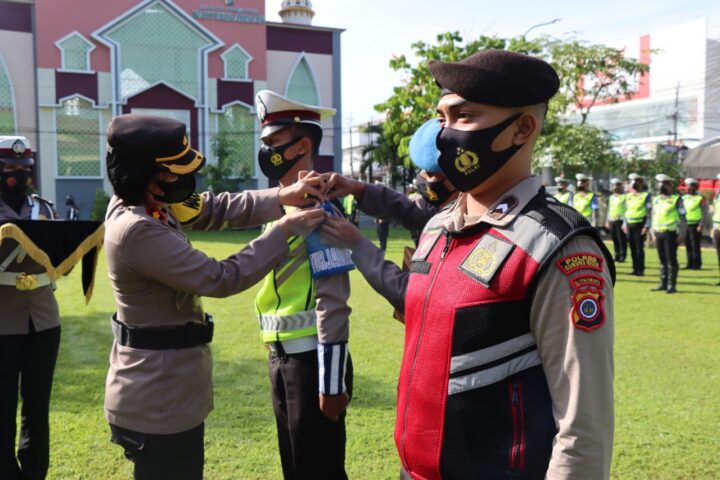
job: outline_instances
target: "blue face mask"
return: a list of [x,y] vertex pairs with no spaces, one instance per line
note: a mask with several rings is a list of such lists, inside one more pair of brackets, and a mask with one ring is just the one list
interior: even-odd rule
[[492,151],[492,144],[497,137],[502,132],[520,117],[523,113],[516,113],[497,125],[483,129],[471,131],[463,131],[450,128],[442,128],[435,143],[441,153],[438,162],[441,169],[452,184],[459,190],[465,192],[472,190],[480,185],[500,169],[523,145],[512,145],[503,151]]

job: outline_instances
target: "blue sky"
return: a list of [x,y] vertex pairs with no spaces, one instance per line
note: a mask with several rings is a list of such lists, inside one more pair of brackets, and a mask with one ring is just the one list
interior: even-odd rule
[[[561,18],[556,24],[536,28],[529,33],[529,37],[543,33],[555,36],[571,34],[594,43],[610,42],[634,37],[673,25],[704,17],[708,17],[710,38],[720,38],[720,2],[705,0],[670,1],[604,0],[596,2],[561,0],[546,1],[514,0],[366,0],[312,0],[315,12],[314,25],[341,28],[346,30],[342,35],[342,59],[343,127],[347,128],[351,119],[353,125],[365,122],[380,115],[373,110],[373,105],[383,101],[391,95],[393,86],[400,85],[400,77],[388,67],[388,60],[395,54],[410,54],[410,44],[418,40],[433,42],[436,34],[457,29],[465,38],[472,38],[482,34],[504,36],[522,35],[531,26]],[[269,21],[279,21],[280,0],[266,0],[266,15]]]

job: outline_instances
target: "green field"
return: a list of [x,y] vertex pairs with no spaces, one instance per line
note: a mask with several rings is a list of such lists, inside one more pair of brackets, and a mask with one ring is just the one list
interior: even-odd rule
[[[641,278],[629,276],[629,263],[620,264],[616,294],[616,430],[613,469],[614,479],[720,479],[720,393],[720,287],[713,286],[718,277],[714,250],[704,250],[705,270],[694,272],[681,271],[677,295],[649,292],[656,283],[657,255],[652,249],[647,252],[648,276]],[[78,269],[60,283],[58,294],[63,320],[62,343],[56,372],[51,411],[51,479],[78,479],[99,480],[132,478],[131,463],[125,460],[120,447],[109,443],[109,430],[102,413],[104,383],[111,340],[109,320],[114,304],[103,260],[100,260],[94,298],[88,307],[83,305]],[[266,367],[266,354],[260,342],[253,306],[254,288],[229,300],[204,299],[205,309],[214,315],[216,326],[214,353],[215,408],[206,423],[206,479],[281,479]],[[355,366],[355,394],[348,417],[347,469],[351,479],[398,479],[398,463],[392,438],[396,381],[403,341],[403,327],[391,318],[391,307],[365,283],[357,272],[352,273],[351,349]],[[235,251],[253,235],[252,231],[192,234],[193,245],[220,259]],[[389,257],[399,262],[403,245],[411,243],[407,234],[394,228],[389,245]],[[686,254],[682,248],[678,254],[682,265]]]

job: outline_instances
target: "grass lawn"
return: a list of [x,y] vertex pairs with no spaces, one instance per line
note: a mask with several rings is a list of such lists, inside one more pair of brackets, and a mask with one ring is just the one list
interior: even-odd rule
[[[712,286],[719,278],[714,250],[703,251],[705,270],[680,273],[677,295],[649,292],[657,281],[657,254],[653,249],[647,252],[647,277],[641,278],[629,276],[630,263],[620,264],[616,292],[616,433],[612,476],[616,479],[720,479],[720,403],[720,287]],[[111,341],[109,321],[114,305],[103,257],[99,265],[94,297],[89,306],[83,305],[78,268],[61,283],[57,293],[63,320],[62,343],[56,371],[51,410],[51,466],[49,479],[132,479],[131,463],[124,458],[121,448],[109,442],[109,429],[102,415],[104,384]],[[261,344],[253,304],[256,287],[228,300],[204,299],[205,310],[213,314],[216,322],[214,353],[215,410],[206,422],[206,479],[281,479],[266,366],[266,353]],[[403,341],[403,327],[391,318],[392,308],[364,282],[359,273],[351,273],[353,309],[351,347],[355,369],[355,394],[348,418],[347,470],[351,479],[398,479],[398,462],[392,437],[396,383]],[[236,251],[254,235],[254,231],[192,234],[194,246],[220,259]],[[411,242],[403,230],[392,229],[387,255],[399,263],[403,246]],[[686,253],[681,249],[678,255],[682,266]]]

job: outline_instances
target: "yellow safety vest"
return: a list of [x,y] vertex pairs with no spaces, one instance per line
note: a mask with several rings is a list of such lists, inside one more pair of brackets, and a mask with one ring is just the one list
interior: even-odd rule
[[652,223],[652,227],[654,231],[659,232],[675,231],[677,228],[680,221],[680,217],[677,207],[679,195],[671,195],[667,196],[659,195],[654,198],[653,202]]
[[714,207],[714,211],[712,219],[713,223],[717,225],[720,225],[720,193],[718,193],[718,195],[714,202],[713,207]]
[[635,192],[630,192],[626,194],[626,210],[625,217],[628,224],[643,223],[648,213],[646,203],[648,195],[648,192],[643,192],[639,193]]
[[702,206],[703,196],[698,194],[687,194],[682,196],[684,205],[686,212],[686,220],[689,225],[697,225],[702,219]]
[[585,217],[590,219],[592,216],[592,201],[594,197],[594,193],[586,192],[576,192],[573,198],[573,207]]
[[[305,241],[301,236],[295,236],[288,239],[289,255],[265,277],[255,298],[256,309],[261,327],[261,334],[263,342],[285,341],[316,336],[317,332],[315,307],[316,305],[314,284],[311,274]],[[265,225],[265,229],[271,228],[276,222],[272,222]]]
[[553,195],[555,199],[564,204],[569,204],[570,200],[571,192],[567,191],[562,193],[561,192],[557,192]]
[[608,220],[613,221],[622,219],[625,215],[626,209],[626,194],[620,194],[614,193],[610,195],[608,203]]

